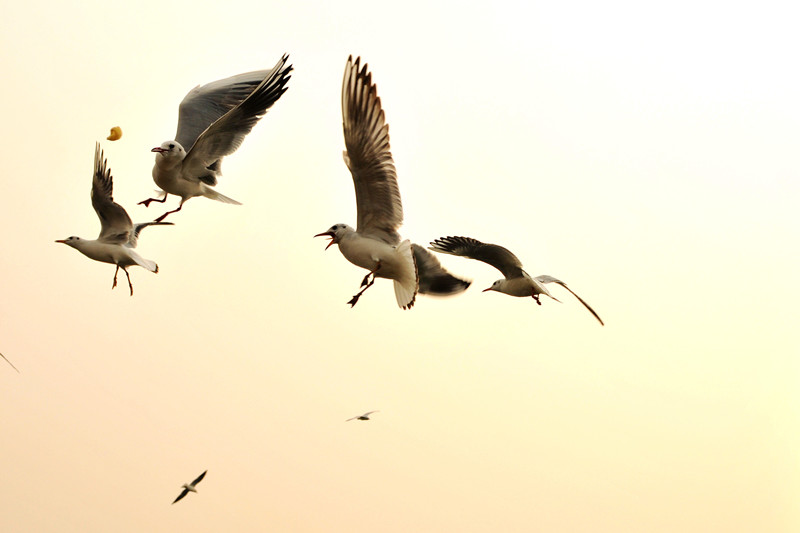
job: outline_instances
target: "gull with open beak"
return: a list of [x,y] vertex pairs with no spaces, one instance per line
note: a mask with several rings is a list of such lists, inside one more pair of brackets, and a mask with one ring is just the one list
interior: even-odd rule
[[482,292],[495,291],[517,297],[531,297],[540,305],[539,295],[543,294],[559,302],[550,292],[544,284],[555,283],[563,287],[575,296],[598,321],[603,325],[603,321],[591,307],[562,281],[548,275],[533,277],[523,270],[520,260],[509,250],[499,245],[484,243],[469,237],[444,237],[431,242],[430,250],[475,259],[486,263],[496,268],[504,275],[504,279],[495,281],[491,286]]
[[343,223],[333,225],[326,231],[315,236],[330,236],[331,240],[325,249],[337,243],[340,251],[348,261],[369,271],[361,283],[362,289],[347,303],[354,306],[365,290],[372,286],[376,277],[393,279],[397,304],[404,309],[412,308],[418,292],[423,294],[448,295],[464,291],[471,283],[449,274],[434,256],[424,248],[407,240],[401,240],[397,230],[402,223],[403,213],[395,168],[390,150],[388,127],[377,90],[365,63],[361,68],[359,57],[355,61],[350,55],[345,68],[342,91],[343,128],[346,150],[343,155],[354,181],[357,209],[357,225],[355,229]]
[[128,280],[131,295],[133,295],[133,289],[127,267],[137,265],[155,273],[159,272],[156,262],[142,258],[135,251],[139,234],[143,228],[152,225],[172,225],[172,223],[157,221],[133,224],[125,209],[113,201],[113,178],[98,142],[95,153],[94,172],[91,195],[92,204],[101,222],[101,232],[96,240],[83,239],[75,236],[55,241],[73,247],[86,256],[97,261],[114,264],[116,267],[112,289],[117,286],[117,275],[120,268],[124,271]]
[[152,202],[165,203],[168,194],[180,196],[181,200],[177,208],[158,217],[155,221],[160,221],[170,214],[181,210],[183,204],[190,198],[202,196],[225,203],[241,205],[237,201],[223,195],[213,189],[221,173],[221,162],[224,157],[235,152],[255,125],[288,88],[286,84],[290,78],[291,65],[287,65],[288,55],[284,55],[272,69],[241,74],[196,87],[185,96],[179,107],[179,120],[175,140],[166,141],[151,151],[157,154],[152,174],[154,181],[162,189],[163,197],[151,198],[139,202],[147,207]]

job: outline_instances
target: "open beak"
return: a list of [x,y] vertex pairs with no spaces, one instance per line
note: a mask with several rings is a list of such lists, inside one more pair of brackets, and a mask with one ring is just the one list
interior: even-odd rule
[[169,151],[165,149],[160,147],[156,147],[152,149],[151,152],[157,152],[159,153],[165,152]]
[[327,245],[325,249],[326,250],[332,245],[334,244],[334,239],[335,235],[333,232],[327,231],[329,232],[325,232],[315,235],[314,238],[322,236],[327,236],[331,238],[330,242]]

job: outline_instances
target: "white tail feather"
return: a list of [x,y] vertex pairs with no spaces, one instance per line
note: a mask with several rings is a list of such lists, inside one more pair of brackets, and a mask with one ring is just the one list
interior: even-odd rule
[[404,261],[407,266],[399,277],[394,280],[394,289],[398,305],[404,309],[408,309],[413,306],[418,288],[418,279],[417,270],[412,248],[412,244],[409,240],[405,240],[396,247],[396,252],[403,257]]
[[238,205],[242,205],[241,203],[233,199],[223,195],[216,191],[216,190],[205,187],[203,192],[203,196],[213,200],[219,201],[223,203]]

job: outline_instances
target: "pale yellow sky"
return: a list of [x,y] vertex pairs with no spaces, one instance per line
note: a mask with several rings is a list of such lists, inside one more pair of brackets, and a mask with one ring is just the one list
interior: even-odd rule
[[[800,529],[800,344],[796,324],[800,182],[797,162],[800,80],[795,70],[798,8],[787,1],[739,7],[720,2],[671,2],[655,8],[639,2],[496,3],[146,2],[130,7],[92,1],[73,4],[5,2],[0,27],[0,108],[5,180],[0,222],[3,232],[0,349],[22,372],[0,363],[0,530],[11,533],[220,531],[363,532],[792,532]],[[353,310],[346,304],[365,274],[314,236],[336,222],[356,223],[353,183],[342,159],[340,80],[349,53],[368,61],[386,112],[406,219],[401,234],[422,244],[445,235],[467,235],[511,248],[531,273],[559,276],[592,305],[608,325],[601,327],[567,292],[553,288],[564,304],[479,292],[501,276],[487,265],[449,255],[439,258],[453,272],[475,280],[468,292],[451,299],[419,298],[411,312],[397,309],[390,281],[378,280]],[[138,222],[159,216],[165,206],[136,206],[153,192],[151,148],[174,136],[180,99],[197,84],[272,65],[286,52],[295,68],[288,91],[225,163],[218,190],[244,203],[242,207],[193,198],[169,227],[145,230],[137,250],[161,266],[157,275],[131,267],[135,294],[110,289],[114,270],[52,241],[72,235],[94,238],[100,226],[89,200],[94,143],[101,140],[115,179],[115,197]],[[181,486],[208,468],[198,492],[171,506]],[[353,415],[380,409],[370,422],[343,422]],[[104,140],[114,124],[125,133],[115,144]]]

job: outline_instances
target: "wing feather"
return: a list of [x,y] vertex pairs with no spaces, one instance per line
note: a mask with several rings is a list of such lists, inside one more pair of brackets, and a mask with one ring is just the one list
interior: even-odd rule
[[438,252],[471,258],[484,262],[496,268],[508,279],[523,277],[522,263],[510,250],[498,245],[484,243],[473,238],[460,236],[453,237],[449,236],[437,239],[431,243],[430,249]]
[[360,57],[355,60],[350,55],[345,68],[342,90],[343,127],[346,150],[344,158],[354,181],[357,209],[357,232],[377,238],[396,246],[400,241],[398,229],[403,219],[402,205],[389,140],[389,129],[376,87],[372,82],[367,63],[360,67]]
[[96,148],[94,166],[94,172],[91,195],[92,204],[101,222],[101,229],[98,240],[110,244],[124,244],[128,242],[132,227],[132,222],[126,211],[113,200],[113,178],[99,143],[96,143]]
[[[196,140],[187,151],[183,164],[184,174],[188,179],[196,179],[195,176],[203,174],[204,169],[219,164],[220,159],[236,151],[242,143],[245,137],[288,88],[286,85],[291,76],[292,66],[286,64],[289,55],[284,55],[272,70],[259,72],[267,72],[267,76],[242,100],[231,107],[197,136]],[[229,95],[227,103],[212,108],[206,115],[206,120],[234,101],[241,92],[236,92],[234,97]],[[179,137],[184,135],[179,125]],[[193,107],[198,107],[202,101],[198,101]]]

